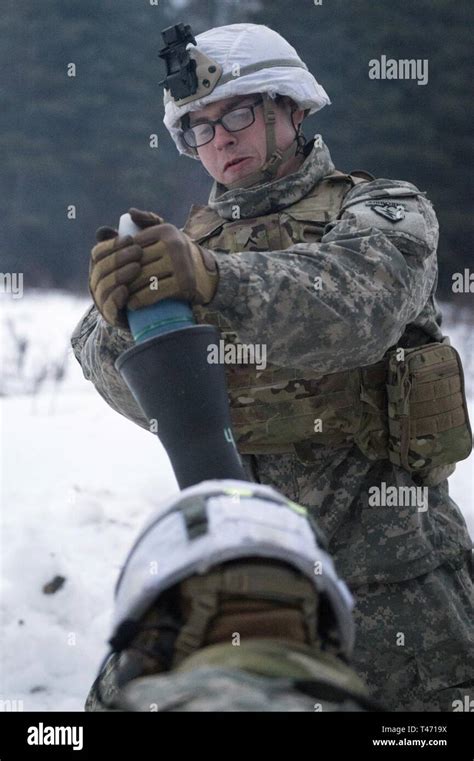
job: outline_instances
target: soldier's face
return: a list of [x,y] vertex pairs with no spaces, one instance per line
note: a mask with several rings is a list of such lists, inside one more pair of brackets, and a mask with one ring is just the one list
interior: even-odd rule
[[[253,124],[237,132],[228,132],[221,124],[215,125],[215,135],[212,141],[198,148],[198,155],[208,173],[221,184],[226,185],[244,178],[257,170],[265,163],[267,148],[263,106],[262,102],[254,108],[255,120]],[[259,99],[258,93],[246,96],[239,96],[223,99],[209,105],[202,109],[190,113],[190,127],[201,121],[218,119],[233,109],[252,104]],[[275,104],[276,120],[275,126],[277,147],[284,150],[295,140],[295,132],[292,125],[289,105]],[[296,170],[294,157],[280,166],[276,177],[282,176]],[[305,113],[301,110],[296,110],[293,115],[295,126],[300,123]],[[298,159],[296,165],[302,162]]]

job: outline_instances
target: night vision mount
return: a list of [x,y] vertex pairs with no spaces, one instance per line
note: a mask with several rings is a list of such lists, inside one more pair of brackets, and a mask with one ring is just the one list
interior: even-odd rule
[[[196,41],[189,24],[180,23],[162,30],[162,36],[166,46],[159,51],[159,57],[165,61],[167,72],[166,77],[160,82],[170,94],[175,103],[179,105],[204,97],[212,92],[222,75],[222,66],[198,50]],[[190,43],[196,47],[188,49]]]

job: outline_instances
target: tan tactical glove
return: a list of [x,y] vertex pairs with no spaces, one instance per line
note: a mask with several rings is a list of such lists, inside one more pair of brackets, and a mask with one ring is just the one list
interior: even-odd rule
[[130,209],[133,221],[146,229],[134,236],[115,237],[117,232],[110,228],[100,228],[96,235],[101,241],[92,249],[89,284],[90,291],[98,310],[109,324],[122,328],[128,328],[125,308],[138,309],[168,298],[177,298],[196,304],[206,304],[213,298],[218,282],[218,271],[214,255],[191,241],[187,236],[172,225],[163,223],[161,218],[151,213]]
[[131,297],[126,306],[135,310],[152,304],[163,299],[174,298],[183,300],[193,304],[206,304],[213,298],[218,284],[218,273],[216,261],[213,253],[192,242],[188,236],[170,224],[166,223],[151,227],[135,236],[134,240],[140,245],[143,251],[140,273],[129,286]]

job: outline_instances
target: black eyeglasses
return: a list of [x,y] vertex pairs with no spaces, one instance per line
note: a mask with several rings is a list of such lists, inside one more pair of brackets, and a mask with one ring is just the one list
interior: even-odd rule
[[263,98],[261,97],[250,105],[237,108],[228,112],[219,119],[206,121],[187,128],[183,130],[183,138],[185,142],[189,147],[196,148],[200,147],[212,141],[215,135],[215,125],[220,124],[229,132],[238,132],[248,127],[255,122],[255,117],[254,108],[263,102]]

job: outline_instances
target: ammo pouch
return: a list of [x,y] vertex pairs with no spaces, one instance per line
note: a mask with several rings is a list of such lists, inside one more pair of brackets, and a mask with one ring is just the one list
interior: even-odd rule
[[388,458],[392,463],[421,478],[426,478],[428,484],[437,482],[453,472],[455,463],[468,457],[472,449],[472,437],[464,386],[464,379],[461,361],[458,353],[447,341],[403,350],[404,356],[402,361],[396,358],[401,348],[390,349],[387,355],[387,376],[386,383],[388,407]]
[[[309,464],[317,459],[319,447],[349,447],[355,445],[371,461],[386,460],[407,471],[413,478],[428,486],[434,486],[449,476],[455,469],[455,463],[468,457],[472,449],[472,437],[464,388],[463,370],[458,352],[446,340],[412,348],[393,347],[375,364],[312,378],[309,372],[279,368],[268,368],[257,376],[250,370],[233,370],[227,375],[232,423],[240,454],[295,453],[301,462]],[[320,431],[315,430],[315,420],[321,421]],[[403,359],[398,358],[403,350]]]

